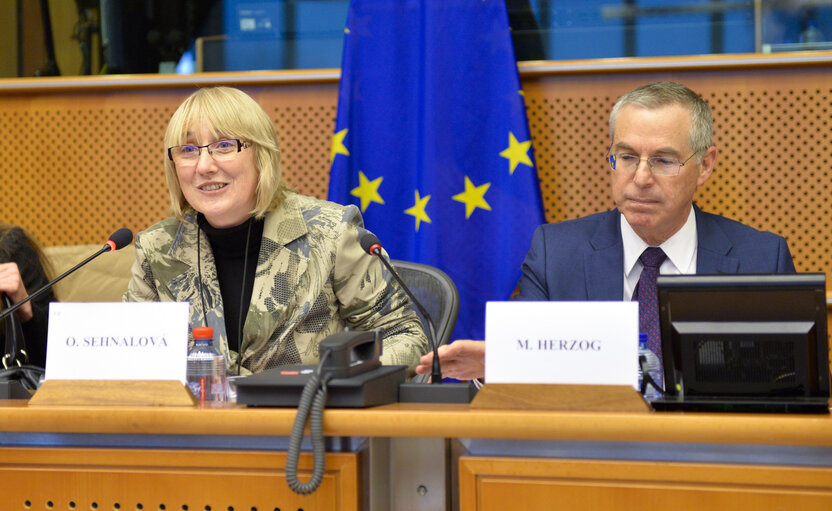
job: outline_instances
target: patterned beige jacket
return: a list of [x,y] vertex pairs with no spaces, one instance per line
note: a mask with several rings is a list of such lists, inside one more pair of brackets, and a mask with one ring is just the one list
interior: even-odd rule
[[[358,243],[358,228],[364,224],[356,206],[346,207],[290,192],[277,209],[266,215],[251,301],[243,329],[243,372],[258,372],[278,365],[300,363],[318,363],[318,343],[329,335],[348,327],[360,330],[384,328],[382,363],[409,365],[411,374],[420,356],[428,351],[428,342],[418,317],[412,310],[405,294],[378,260],[364,253]],[[135,242],[137,257],[132,269],[133,276],[123,301],[178,301],[190,303],[191,326],[202,326],[205,318],[214,331],[215,343],[226,356],[230,368],[236,367],[238,354],[228,350],[222,302],[214,259],[207,236],[202,235],[200,248],[203,291],[207,310],[203,311],[199,288],[200,277],[197,265],[197,226],[195,216],[189,215],[183,223],[171,217],[138,234]]]

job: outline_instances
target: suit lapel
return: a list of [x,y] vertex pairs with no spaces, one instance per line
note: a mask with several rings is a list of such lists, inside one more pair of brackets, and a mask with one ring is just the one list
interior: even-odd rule
[[[223,314],[223,305],[217,275],[216,265],[207,235],[202,234],[199,238],[200,243],[199,250],[201,258],[198,265],[196,245],[198,232],[195,217],[187,214],[185,222],[180,223],[168,253],[171,263],[166,269],[166,274],[157,276],[165,282],[173,301],[189,302],[191,314],[190,321],[192,326],[206,325],[213,328],[215,339],[227,339]],[[227,349],[224,342],[220,349]],[[203,309],[203,297],[205,302],[205,309]]]
[[714,216],[703,212],[694,204],[697,226],[697,255],[696,274],[736,273],[739,267],[739,260],[728,255],[734,246],[716,221]]
[[289,195],[276,210],[266,216],[251,301],[244,327],[244,335],[246,351],[257,348],[248,344],[250,339],[258,339],[264,342],[269,341],[278,325],[288,326],[300,316],[294,309],[296,296],[309,262],[309,248],[306,236],[308,232],[305,220],[294,196]]
[[616,209],[605,214],[596,231],[590,239],[590,244],[594,250],[585,255],[584,261],[587,295],[587,300],[621,300],[623,295],[623,244],[621,240],[620,223],[620,214]]

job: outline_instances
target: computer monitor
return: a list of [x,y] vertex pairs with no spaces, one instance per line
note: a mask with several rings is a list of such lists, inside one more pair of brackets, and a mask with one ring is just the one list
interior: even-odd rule
[[799,274],[756,274],[659,276],[657,282],[661,325],[665,396],[652,404],[657,409],[794,412],[813,412],[828,413],[830,396],[825,275],[820,273]]

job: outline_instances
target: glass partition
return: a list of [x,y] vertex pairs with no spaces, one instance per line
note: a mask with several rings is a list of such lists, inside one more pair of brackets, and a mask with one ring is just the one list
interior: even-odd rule
[[[0,28],[5,46],[16,46],[0,69],[0,76],[13,76],[97,74],[339,68],[349,0],[111,0],[37,1],[0,0]],[[518,60],[558,60],[764,52],[832,49],[832,0],[506,0]]]

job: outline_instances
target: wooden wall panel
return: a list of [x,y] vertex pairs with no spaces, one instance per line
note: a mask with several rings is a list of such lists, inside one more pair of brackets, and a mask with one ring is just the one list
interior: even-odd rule
[[117,90],[55,94],[18,95],[4,98],[0,114],[0,137],[5,140],[20,140],[16,150],[0,163],[5,185],[1,219],[6,222],[25,226],[45,245],[53,245],[100,242],[118,227],[125,226],[134,230],[142,228],[164,217],[168,206],[161,163],[163,153],[161,141],[166,121],[184,94],[149,91],[126,93]]
[[[3,199],[0,203],[0,221],[26,226],[44,246],[103,242],[110,233],[123,226],[137,232],[168,216],[169,202],[164,177],[164,158],[163,137],[168,120],[181,101],[196,89],[192,88],[86,91],[74,90],[44,94],[0,95],[0,140],[13,141],[6,158],[0,158],[0,174],[3,178]],[[241,87],[258,100],[275,122],[281,149],[284,178],[289,185],[307,194],[325,198],[327,193],[330,134],[334,125],[337,91],[333,86],[306,85],[290,87]]]

